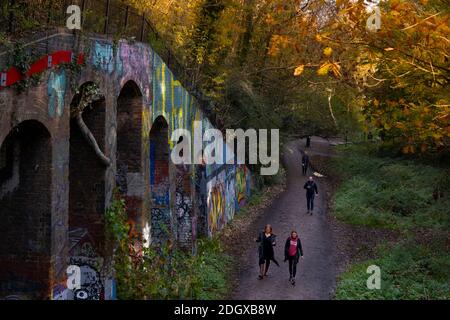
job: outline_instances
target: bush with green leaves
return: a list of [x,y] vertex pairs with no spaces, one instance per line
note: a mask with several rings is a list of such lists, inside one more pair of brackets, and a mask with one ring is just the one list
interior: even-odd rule
[[113,264],[117,286],[117,295],[119,299],[130,300],[153,299],[221,299],[228,293],[227,277],[231,262],[231,258],[224,254],[218,239],[204,239],[198,241],[198,249],[195,255],[180,248],[171,240],[161,245],[142,249],[142,256],[133,250],[133,240],[129,238],[125,202],[118,195],[108,210],[106,215],[107,233],[110,240],[113,245]]

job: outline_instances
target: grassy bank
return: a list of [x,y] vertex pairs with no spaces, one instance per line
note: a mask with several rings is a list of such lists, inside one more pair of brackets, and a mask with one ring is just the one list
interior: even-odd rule
[[[373,260],[353,265],[349,270],[340,276],[336,293],[336,299],[450,299],[450,255],[448,249],[448,232],[450,224],[450,177],[448,169],[425,164],[421,161],[380,155],[374,145],[340,146],[339,151],[342,156],[330,159],[332,171],[340,178],[339,186],[334,196],[332,205],[334,213],[338,219],[352,225],[361,225],[371,228],[381,228],[393,230],[401,234],[400,241],[393,245],[386,245],[378,247]],[[381,290],[367,290],[366,283],[369,276],[366,272],[368,265],[378,265],[381,269]]]

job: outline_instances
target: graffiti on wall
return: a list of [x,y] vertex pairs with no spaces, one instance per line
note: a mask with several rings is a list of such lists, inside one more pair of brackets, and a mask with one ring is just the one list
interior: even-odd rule
[[247,184],[248,180],[247,174],[248,168],[244,165],[240,165],[236,167],[236,199],[235,203],[236,205],[236,209],[238,210],[244,206],[245,206],[248,196],[248,188]]
[[64,99],[66,91],[66,75],[64,70],[59,71],[61,72],[52,71],[49,76],[47,85],[48,101],[48,113],[51,118],[60,117],[63,115],[64,109],[64,103],[65,105]]
[[[196,216],[199,234],[206,232],[210,236],[215,232],[223,228],[227,222],[233,220],[236,210],[243,206],[248,198],[248,177],[246,167],[226,166],[218,164],[203,166],[205,180],[210,182],[201,182],[203,172],[196,168],[194,181],[197,197],[197,208],[198,216]],[[204,117],[194,99],[181,85],[157,54],[153,54],[153,61],[153,106],[152,115],[153,119],[161,115],[169,119],[169,138],[174,129],[182,128],[193,131],[194,127],[194,121],[202,121],[202,134],[207,130],[214,128],[208,118]],[[177,208],[174,210],[178,213],[178,206],[183,202],[180,192],[177,193],[175,204]],[[224,143],[224,156],[226,156],[228,146]],[[206,186],[202,192],[201,188],[202,184]],[[172,150],[173,142],[169,141]],[[204,148],[209,143],[204,142]]]
[[126,81],[132,79],[138,82],[140,89],[147,105],[149,101],[149,97],[151,97],[151,90],[150,83],[152,75],[151,69],[152,55],[153,54],[149,47],[143,44],[139,43],[131,45],[125,42],[120,42],[118,53],[116,67],[117,65],[117,71],[121,78],[120,88],[124,85]]
[[186,188],[184,181],[189,178],[189,168],[182,166],[176,166],[176,191],[175,202],[175,209],[177,220],[177,240],[184,245],[190,245],[192,240],[192,206],[191,196],[189,188]]
[[[66,281],[55,284],[52,289],[52,300],[102,300],[106,298],[113,298],[111,295],[105,298],[105,292],[102,277],[100,271],[103,266],[103,260],[94,250],[86,229],[82,228],[77,228],[69,232],[69,236],[70,244],[68,265],[77,267],[78,277],[77,285],[71,288]],[[70,277],[69,271],[68,276]]]
[[216,232],[222,229],[227,223],[226,219],[225,208],[226,199],[225,192],[225,172],[223,171],[208,182],[208,197],[207,201],[208,205],[208,232],[209,236],[213,236]]
[[[174,224],[178,226],[178,239],[187,239],[191,237],[194,243],[198,235],[211,235],[225,226],[234,217],[236,210],[232,203],[242,203],[237,198],[245,201],[245,190],[249,190],[248,175],[244,174],[245,179],[241,179],[240,195],[234,186],[238,184],[236,168],[230,165],[223,169],[219,166],[201,166],[190,182],[197,192],[192,192],[182,179],[171,180],[175,175],[168,176],[157,181],[153,170],[148,168],[155,168],[154,157],[147,155],[151,153],[149,138],[152,121],[159,115],[164,115],[168,123],[170,136],[174,129],[181,128],[191,130],[195,121],[202,121],[204,130],[214,127],[204,115],[195,100],[181,84],[157,55],[146,45],[121,42],[116,50],[108,41],[92,41],[91,55],[87,62],[98,71],[108,74],[114,85],[110,87],[107,96],[105,140],[105,153],[114,157],[111,153],[116,149],[117,130],[115,121],[114,98],[124,82],[133,79],[139,84],[147,107],[143,111],[142,137],[146,153],[145,166],[146,181],[151,177],[152,193],[147,199],[152,207],[146,206],[146,216],[150,210],[152,218],[148,221],[130,220],[130,236],[137,236],[144,224],[152,239],[166,239]],[[61,217],[53,220],[52,228],[53,239],[52,254],[55,258],[52,267],[57,274],[63,274],[68,264],[79,266],[83,276],[81,291],[68,290],[66,285],[59,276],[53,281],[58,282],[53,288],[53,298],[57,299],[71,297],[75,299],[105,299],[114,289],[114,283],[105,274],[103,260],[94,249],[85,229],[72,230],[68,236],[66,213],[68,209],[68,159],[58,155],[53,162],[54,174],[55,178],[53,188],[59,190],[52,193],[52,215]],[[68,78],[64,70],[52,70],[47,81],[48,103],[44,102],[43,111],[53,118],[62,117],[65,111],[65,97],[68,87]],[[110,201],[115,184],[116,167],[112,166],[106,173],[105,183],[106,203]],[[119,163],[117,184],[126,195],[130,192],[129,176],[126,168],[121,169]],[[0,113],[0,122],[5,123],[10,120],[9,103],[3,94],[0,98],[0,106],[9,112]],[[65,136],[58,141],[59,130],[54,140],[59,144],[55,150],[68,147]],[[137,199],[127,198],[127,204]],[[58,153],[68,156],[68,151]],[[193,193],[198,197],[192,199]],[[67,260],[67,250],[70,256]],[[141,187],[137,182],[135,186]]]
[[197,231],[198,235],[204,236],[208,235],[208,230],[207,207],[207,183],[206,178],[205,165],[195,165],[195,187],[197,210]]
[[[72,290],[68,289],[70,293],[62,291],[64,296],[72,295],[74,300],[101,300],[105,298],[105,295],[103,283],[100,271],[103,266],[103,259],[96,252],[93,246],[87,230],[83,228],[77,228],[69,232],[70,247],[69,252],[69,265],[79,266],[81,273],[80,287],[76,288]],[[58,295],[61,295],[61,290],[56,290],[55,293],[54,299],[58,298]]]
[[92,56],[92,64],[96,67],[110,74],[114,71],[114,52],[112,44],[108,43],[104,43],[96,41],[94,44],[94,48]]
[[235,194],[235,182],[236,174],[235,167],[232,165],[228,165],[226,168],[226,176],[225,183],[226,191],[225,189],[226,199],[225,211],[226,213],[227,221],[229,221],[233,220],[235,213],[236,209],[235,202],[236,195]]
[[[194,99],[175,77],[160,57],[154,52],[153,57],[153,119],[161,115],[162,115],[167,119],[169,119],[169,137],[174,130],[182,128],[184,129],[191,130],[196,116],[197,107]],[[171,148],[173,148],[173,142],[169,141]]]

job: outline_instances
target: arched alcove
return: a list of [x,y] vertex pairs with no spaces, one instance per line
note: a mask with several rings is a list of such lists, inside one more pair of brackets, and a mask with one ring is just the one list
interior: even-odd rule
[[51,138],[47,129],[39,121],[29,120],[21,123],[12,130],[2,143],[0,150],[0,290],[0,298],[37,299],[45,299],[49,297],[51,252],[51,201],[52,151]]

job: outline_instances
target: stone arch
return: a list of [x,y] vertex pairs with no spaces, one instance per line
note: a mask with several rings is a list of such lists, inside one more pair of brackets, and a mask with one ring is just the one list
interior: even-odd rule
[[145,226],[144,203],[144,198],[146,187],[144,164],[144,151],[142,130],[143,126],[143,116],[144,106],[142,93],[138,85],[134,81],[130,80],[125,83],[121,90],[117,100],[117,140],[116,163],[117,167],[116,182],[122,197],[125,199],[130,226],[130,237],[134,238],[138,243],[142,243],[142,233]]
[[[69,253],[69,264],[89,269],[92,274],[91,282],[83,283],[83,289],[74,292],[74,298],[94,300],[103,298],[104,294],[100,279],[101,256],[104,256],[105,245],[104,222],[106,186],[106,173],[107,167],[105,163],[101,161],[91,145],[85,139],[76,120],[71,118],[70,125],[70,147],[69,170],[69,240],[70,244]],[[85,108],[82,114],[82,119],[95,139],[100,150],[105,150],[106,140],[106,104],[105,99],[101,98]],[[81,94],[77,92],[72,99],[71,106],[78,103]],[[87,81],[79,88],[78,92],[82,92],[83,87],[93,83]]]
[[1,218],[0,229],[0,297],[15,296],[20,299],[45,299],[49,298],[51,279],[51,211],[52,163],[52,148],[51,135],[47,129],[41,122],[34,120],[26,120],[13,128],[6,137],[0,148],[0,214]]
[[163,116],[158,116],[154,121],[150,133],[150,182],[151,204],[151,218],[152,244],[160,244],[166,241],[169,237],[172,231],[171,213],[170,206],[170,156],[169,133],[169,128],[168,123]]

